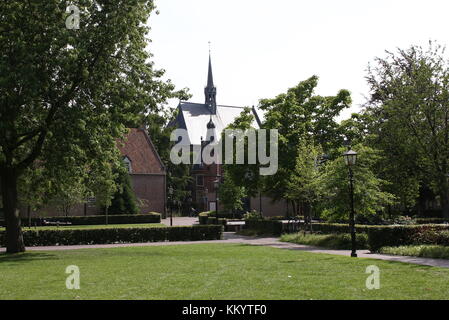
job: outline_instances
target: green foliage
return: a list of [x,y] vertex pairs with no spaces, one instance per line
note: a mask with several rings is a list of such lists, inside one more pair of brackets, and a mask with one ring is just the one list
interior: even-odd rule
[[[163,112],[153,113],[149,114],[146,118],[146,122],[148,125],[148,133],[152,140],[165,167],[167,173],[166,180],[167,188],[172,188],[173,192],[172,196],[168,198],[167,206],[173,209],[183,206],[183,211],[190,213],[192,205],[191,200],[191,191],[190,187],[193,180],[191,176],[191,165],[184,164],[174,165],[170,159],[170,152],[174,144],[170,139],[171,133],[175,128],[169,126],[170,122],[175,120],[176,116],[176,109],[171,109],[167,108]],[[179,99],[186,100],[190,97],[186,89],[179,95]]]
[[[313,228],[313,232],[317,232],[323,234],[331,234],[350,233],[350,229],[349,224],[329,223],[313,223],[312,228]],[[356,233],[367,233],[368,231],[371,226],[367,225],[361,225],[355,224]]]
[[[321,247],[338,250],[348,250],[352,249],[351,235],[347,233],[339,234],[317,235],[319,234],[305,234],[301,232],[296,234],[286,234],[282,235],[280,241],[313,246]],[[361,234],[356,234],[356,238],[357,250],[367,249],[368,235],[363,233]]]
[[318,84],[318,77],[314,76],[301,82],[295,87],[289,89],[287,93],[281,94],[273,99],[264,99],[260,101],[260,108],[266,112],[263,127],[267,129],[279,129],[279,170],[275,175],[267,177],[265,184],[269,195],[275,199],[281,199],[286,197],[289,190],[288,185],[297,166],[297,161],[300,151],[299,147],[303,141],[313,141],[313,145],[320,146],[325,152],[341,144],[342,138],[339,133],[339,127],[335,120],[342,110],[350,106],[351,100],[349,91],[342,90],[335,96],[324,97],[313,94]]
[[132,188],[130,176],[122,167],[118,174],[115,183],[117,190],[112,199],[110,207],[108,207],[108,213],[113,214],[138,214],[139,210],[136,197]]
[[370,227],[368,230],[368,238],[370,250],[374,252],[378,251],[380,248],[385,247],[410,245],[433,244],[440,244],[449,245],[449,225],[420,225],[418,226],[382,226]]
[[290,176],[287,186],[287,190],[285,195],[285,199],[294,201],[299,204],[302,203],[305,208],[307,208],[303,213],[309,217],[310,212],[310,207],[315,201],[319,199],[321,190],[320,185],[320,172],[319,161],[323,154],[320,147],[316,147],[311,143],[303,140],[299,143],[295,169]]
[[[87,186],[102,205],[108,206],[114,190],[112,170],[119,161],[116,139],[123,137],[127,127],[141,125],[145,113],[156,112],[168,99],[180,96],[170,81],[161,80],[165,71],[155,69],[147,48],[149,27],[147,21],[155,7],[152,0],[133,0],[125,2],[121,0],[102,1],[84,0],[76,3],[81,12],[80,30],[70,30],[65,27],[67,2],[57,0],[42,1],[0,1],[0,52],[0,106],[0,175],[4,190],[32,189],[28,187],[37,164],[42,170],[43,180],[55,185],[60,184],[71,185],[73,176],[91,180]],[[23,251],[17,218],[13,215],[18,206],[14,191],[3,198],[6,219],[11,221],[9,252]],[[61,190],[66,193],[67,187],[54,188],[48,185],[43,187],[44,191]],[[39,187],[35,199],[48,199]],[[33,195],[28,193],[26,200],[32,199]],[[17,186],[17,182],[26,186]]]
[[[222,226],[191,226],[187,227],[150,228],[143,228],[87,229],[70,229],[40,230],[30,229],[24,230],[24,241],[27,246],[45,246],[68,245],[114,244],[115,243],[139,243],[169,241],[189,241],[212,240],[220,240],[222,235]],[[0,232],[0,246],[5,246],[5,232]]]
[[263,218],[263,217],[260,212],[255,211],[257,210],[252,210],[251,212],[247,212],[244,216],[244,219],[247,220],[262,220]]
[[449,223],[449,219],[445,218],[416,218],[415,221],[418,224],[445,224]]
[[240,194],[253,197],[263,190],[263,180],[260,174],[260,166],[256,152],[256,164],[248,164],[249,152],[245,152],[244,164],[237,164],[236,153],[237,145],[243,146],[244,150],[248,150],[249,142],[248,135],[249,129],[255,132],[254,138],[257,139],[258,135],[258,130],[251,126],[255,118],[250,108],[245,108],[244,111],[225,129],[240,130],[243,136],[239,137],[226,137],[226,131],[223,131],[222,136],[222,141],[225,141],[225,138],[230,139],[232,138],[234,142],[233,164],[226,164],[223,166],[226,177],[229,183],[229,188],[230,196]]
[[199,216],[199,224],[202,225],[207,225],[208,223],[209,212],[201,212],[203,213],[199,213],[198,218]]
[[220,201],[226,211],[233,212],[237,210],[243,210],[243,199],[246,195],[245,188],[237,185],[235,183],[231,178],[230,173],[229,175],[225,170],[223,175],[224,181],[219,188],[219,197]]
[[[355,211],[358,216],[371,217],[375,217],[380,215],[387,205],[393,204],[394,196],[387,192],[383,191],[383,188],[388,182],[380,179],[374,174],[373,169],[380,157],[379,153],[368,147],[359,144],[352,148],[358,152],[357,164],[353,167],[354,183],[354,193]],[[339,157],[327,163],[318,183],[322,189],[323,197],[321,203],[322,217],[331,220],[344,220],[348,219],[350,210],[350,197],[348,168],[345,163],[343,157]],[[342,155],[345,151],[345,148],[340,148],[338,152]]]
[[411,246],[387,247],[380,248],[379,253],[385,254],[405,256],[411,256],[427,258],[436,259],[449,259],[449,246],[433,245],[415,245]]
[[429,187],[439,196],[446,218],[449,217],[449,183],[446,176],[449,171],[449,145],[448,141],[449,123],[449,106],[447,102],[449,95],[449,64],[445,54],[445,49],[438,45],[431,43],[427,49],[415,46],[393,53],[388,51],[386,58],[377,58],[375,66],[369,68],[368,81],[371,93],[371,97],[366,112],[373,120],[373,124],[370,129],[372,143],[379,149],[388,155],[382,165],[384,177],[393,182],[391,191],[397,195],[405,209],[412,207],[415,203],[420,187]]
[[244,229],[247,230],[256,230],[258,234],[263,235],[270,235],[279,236],[281,235],[283,230],[283,226],[282,222],[274,220],[275,221],[265,220],[257,220],[252,219],[248,220],[245,220],[245,224]]

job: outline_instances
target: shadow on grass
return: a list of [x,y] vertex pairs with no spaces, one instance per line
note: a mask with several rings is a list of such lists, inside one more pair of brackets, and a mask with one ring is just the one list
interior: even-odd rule
[[5,263],[16,263],[29,262],[43,260],[52,260],[56,258],[56,255],[49,253],[33,252],[29,252],[14,254],[8,254],[3,252],[1,253],[0,254],[0,264]]

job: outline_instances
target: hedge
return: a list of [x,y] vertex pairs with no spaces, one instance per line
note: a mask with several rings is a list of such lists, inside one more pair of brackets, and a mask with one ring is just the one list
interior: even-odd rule
[[368,243],[371,251],[375,252],[384,247],[391,247],[411,245],[432,244],[438,244],[449,245],[449,226],[445,225],[416,225],[412,226],[370,226],[368,229]]
[[255,230],[259,232],[257,233],[264,234],[281,235],[283,230],[283,226],[282,222],[275,220],[245,220],[245,224],[244,229]]
[[[23,230],[24,242],[26,246],[45,246],[68,245],[82,245],[103,244],[126,243],[141,243],[165,241],[189,241],[212,240],[221,240],[223,226],[184,226],[180,227],[156,228],[133,228],[97,229],[89,229],[67,230],[63,229],[51,230]],[[0,231],[0,246],[5,247],[5,231]]]
[[[312,227],[313,232],[319,232],[325,234],[337,234],[350,233],[350,229],[349,224],[329,223],[314,223],[313,222]],[[366,225],[360,225],[356,224],[355,226],[357,234],[358,233],[367,233],[369,228],[373,227],[372,226]]]
[[449,219],[447,218],[416,218],[415,220],[417,224],[442,224],[449,223]]
[[[68,223],[72,225],[100,225],[105,224],[106,220],[106,215],[97,215],[95,216],[79,216],[57,217],[31,218],[31,226],[42,226],[44,220],[50,222],[54,223],[59,222],[64,223]],[[161,223],[161,215],[158,213],[152,213],[147,214],[129,215],[108,215],[108,224],[129,224],[152,223]],[[28,226],[29,220],[26,218],[22,218],[21,221],[22,226]]]
[[208,222],[208,218],[225,219],[225,220],[234,219],[242,219],[244,215],[237,213],[234,214],[230,213],[218,212],[218,214],[214,211],[206,211],[208,212],[203,212],[198,215],[199,219],[199,223],[200,225],[213,224],[217,224],[218,222],[212,219]]

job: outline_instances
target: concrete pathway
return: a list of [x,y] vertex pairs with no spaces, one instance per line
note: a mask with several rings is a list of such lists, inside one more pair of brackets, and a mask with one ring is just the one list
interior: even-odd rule
[[[173,217],[173,226],[191,226],[195,224],[199,224],[199,222],[198,217]],[[167,219],[162,219],[161,222],[162,223],[168,226],[170,226],[170,218],[165,218]]]
[[[140,247],[163,246],[202,244],[243,244],[259,246],[265,246],[283,249],[298,250],[315,253],[350,256],[350,250],[331,250],[305,245],[294,244],[292,243],[280,242],[278,238],[257,238],[238,235],[232,232],[224,232],[223,240],[203,241],[160,242],[124,244],[87,245],[67,246],[27,247],[27,251],[43,251],[70,250],[100,248]],[[438,267],[449,268],[449,260],[424,258],[404,256],[397,256],[381,254],[372,254],[367,250],[358,250],[358,258],[367,258],[381,260],[393,261],[421,265]],[[0,248],[0,252],[5,252],[5,248]]]

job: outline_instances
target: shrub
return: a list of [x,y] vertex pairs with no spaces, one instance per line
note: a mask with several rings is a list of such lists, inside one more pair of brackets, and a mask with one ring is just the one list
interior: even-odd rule
[[[67,245],[113,244],[114,243],[141,243],[161,241],[188,241],[211,240],[219,240],[222,236],[222,226],[185,226],[181,227],[157,228],[139,228],[91,229],[83,229],[73,230],[67,229],[45,230],[23,230],[24,241],[26,246],[44,246]],[[0,245],[5,247],[5,232],[0,230]]]
[[417,225],[413,226],[371,226],[368,230],[368,241],[370,250],[374,252],[379,251],[380,248],[385,247],[392,247],[412,245],[449,243],[449,236],[448,234],[449,226],[441,225]]
[[[313,232],[317,232],[325,234],[331,234],[350,233],[350,229],[349,224],[329,223],[314,223],[313,222],[312,227]],[[367,233],[368,229],[372,226],[364,225],[357,225],[356,223],[355,227],[356,229],[356,233]]]
[[[328,235],[310,234],[297,233],[295,234],[284,235],[281,237],[281,241],[294,243],[299,244],[309,245],[327,248],[331,249],[344,250],[349,250],[352,248],[351,235],[349,234],[326,234]],[[356,242],[358,250],[368,248],[368,238],[367,234],[362,233],[360,234],[356,234]]]
[[416,218],[415,220],[417,224],[444,224],[449,223],[449,219],[445,218]]
[[412,256],[428,258],[439,259],[449,259],[449,247],[445,246],[437,245],[418,245],[416,246],[411,246],[389,247],[384,247],[379,250],[380,253],[386,254],[406,256]]
[[114,195],[109,208],[108,209],[110,214],[138,214],[139,210],[137,203],[137,199],[132,188],[131,183],[131,179],[129,173],[123,169],[117,172],[117,176],[115,182],[118,188]]
[[209,212],[201,212],[203,213],[199,213],[198,218],[199,216],[199,224],[202,225],[207,225],[207,221],[209,216]]
[[265,217],[266,220],[282,220],[295,219],[293,218],[287,218],[284,216],[274,216],[270,217]]
[[244,219],[247,220],[261,220],[263,219],[262,215],[258,212],[254,210],[250,211],[252,212],[248,212],[244,215]]
[[255,220],[251,219],[249,220],[245,220],[245,224],[244,229],[249,230],[253,230],[257,232],[259,234],[268,234],[275,235],[277,236],[282,234],[283,228],[282,222],[274,220],[275,221],[265,220]]
[[209,216],[207,220],[207,224],[210,225],[217,225],[218,223],[218,218]]

